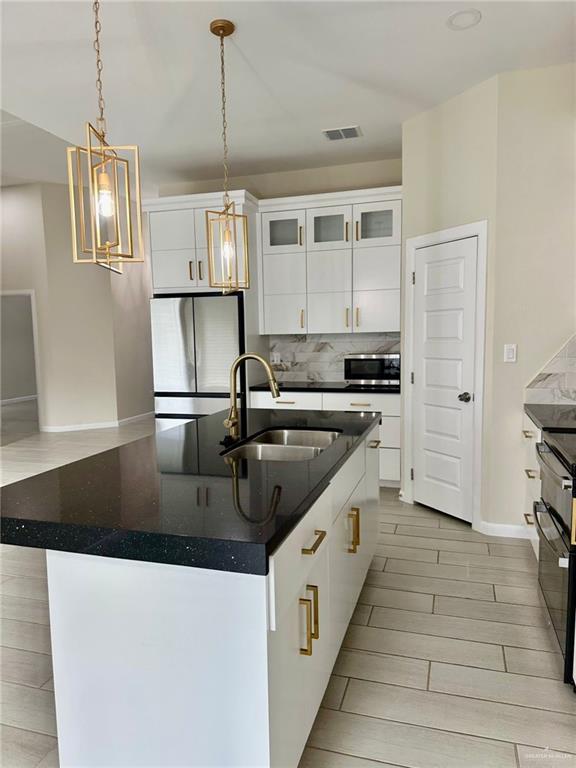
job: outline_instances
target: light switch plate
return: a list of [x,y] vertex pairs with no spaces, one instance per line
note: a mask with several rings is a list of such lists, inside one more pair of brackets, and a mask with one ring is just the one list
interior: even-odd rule
[[516,363],[517,359],[517,344],[504,344],[504,350],[503,359],[505,363]]

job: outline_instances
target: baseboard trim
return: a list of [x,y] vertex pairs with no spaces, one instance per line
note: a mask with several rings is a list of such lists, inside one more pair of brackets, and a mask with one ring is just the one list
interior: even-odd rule
[[153,410],[142,414],[115,421],[91,423],[57,426],[41,426],[39,431],[53,433],[78,431],[100,429],[115,428],[131,422],[141,420],[154,415]]
[[509,538],[514,538],[531,539],[531,532],[524,524],[504,524],[481,521],[474,529],[481,533],[488,535]]
[[0,405],[5,406],[3,405],[8,405],[28,401],[37,400],[37,395],[32,395],[28,396],[25,396],[13,398],[4,399],[0,400]]

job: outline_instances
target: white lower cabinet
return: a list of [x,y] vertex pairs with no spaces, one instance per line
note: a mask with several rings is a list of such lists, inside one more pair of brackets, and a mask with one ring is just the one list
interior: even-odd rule
[[285,408],[296,410],[322,410],[322,393],[318,392],[301,392],[283,391],[278,398],[273,398],[269,391],[262,392],[251,392],[250,397],[250,408],[282,409]]

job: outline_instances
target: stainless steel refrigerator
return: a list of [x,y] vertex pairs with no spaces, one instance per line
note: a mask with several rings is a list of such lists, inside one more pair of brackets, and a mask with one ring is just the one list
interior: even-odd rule
[[[241,294],[228,295],[176,296],[172,294],[151,299],[152,344],[155,399],[155,411],[157,418],[194,418],[229,408],[229,374],[231,365],[235,358],[244,351],[243,298]],[[245,393],[245,376],[241,374],[239,392]]]

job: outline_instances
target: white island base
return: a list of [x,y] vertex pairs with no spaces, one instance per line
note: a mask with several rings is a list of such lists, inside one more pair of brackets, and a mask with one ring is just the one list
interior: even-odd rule
[[[60,762],[63,768],[168,768],[175,766],[190,768],[295,768],[298,764],[375,549],[377,537],[378,461],[377,426],[334,477],[329,487],[271,557],[269,575],[263,576],[52,551],[47,554],[52,647]],[[313,555],[301,553],[319,539],[318,531],[327,531]]]

